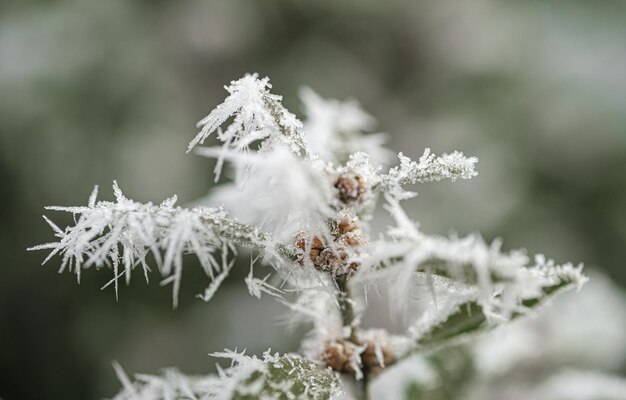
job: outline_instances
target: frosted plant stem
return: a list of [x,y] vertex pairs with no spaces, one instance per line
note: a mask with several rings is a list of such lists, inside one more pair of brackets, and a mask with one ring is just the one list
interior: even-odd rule
[[[350,332],[349,341],[358,346],[362,345],[359,339],[358,328],[355,317],[354,304],[349,283],[350,274],[339,275],[334,277],[335,282],[339,290],[337,295],[337,299],[340,309],[343,327],[350,326]],[[363,372],[363,377],[360,381],[354,382],[358,391],[357,398],[364,400],[368,400],[368,375],[366,369]]]
[[358,333],[358,328],[355,322],[355,314],[353,305],[354,301],[352,298],[349,283],[349,274],[333,277],[339,290],[337,296],[337,300],[339,305],[342,318],[343,327],[350,326],[350,341],[359,346]]
[[278,108],[274,102],[265,100],[265,104],[281,133],[288,141],[290,149],[297,156],[304,159],[310,157],[310,155],[301,133],[296,130],[293,125],[285,124],[283,112],[281,110],[282,104]]

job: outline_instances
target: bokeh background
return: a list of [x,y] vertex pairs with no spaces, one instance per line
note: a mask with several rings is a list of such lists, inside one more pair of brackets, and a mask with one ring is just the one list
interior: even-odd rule
[[[274,350],[294,350],[299,333],[287,331],[280,321],[286,310],[271,300],[259,301],[245,294],[244,266],[207,305],[194,297],[208,282],[188,258],[179,310],[172,310],[169,289],[137,280],[122,289],[117,304],[112,290],[98,290],[111,276],[105,272],[84,274],[80,286],[71,274],[57,275],[57,260],[42,268],[43,253],[26,253],[26,247],[52,240],[52,233],[41,218],[44,205],[84,205],[94,184],[100,184],[103,198],[113,197],[108,187],[115,178],[127,195],[141,201],[160,201],[176,192],[183,204],[203,195],[212,187],[211,162],[184,152],[196,132],[195,123],[224,98],[223,85],[249,71],[269,76],[290,110],[301,115],[298,88],[307,84],[326,97],[358,99],[379,122],[378,129],[390,133],[390,148],[416,157],[428,146],[438,153],[457,149],[480,158],[478,178],[468,182],[423,185],[407,207],[426,232],[480,232],[489,240],[503,236],[506,249],[526,247],[530,253],[543,252],[560,261],[579,261],[608,274],[617,285],[626,285],[626,3],[621,1],[399,1],[261,1],[243,0],[215,1],[45,1],[5,0],[0,3],[0,397],[4,399],[95,399],[113,395],[119,387],[110,363],[117,359],[128,372],[157,372],[161,367],[176,365],[189,374],[214,371],[214,361],[207,353],[229,347],[259,352],[271,345]],[[52,215],[59,224],[72,222],[67,215]]]

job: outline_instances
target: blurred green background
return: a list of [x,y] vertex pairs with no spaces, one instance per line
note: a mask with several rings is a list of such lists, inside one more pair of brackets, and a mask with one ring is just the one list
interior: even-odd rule
[[[269,76],[290,110],[301,115],[297,92],[301,85],[309,85],[326,97],[358,99],[379,121],[379,129],[391,134],[390,148],[418,157],[426,146],[439,153],[457,149],[480,158],[479,177],[469,182],[430,184],[417,188],[421,195],[405,204],[424,231],[439,233],[480,231],[488,240],[503,236],[506,248],[527,247],[530,253],[543,252],[560,261],[579,261],[604,270],[623,287],[626,279],[626,1],[361,1],[200,1],[46,1],[4,0],[0,5],[0,391],[1,399],[94,399],[113,395],[119,386],[109,362],[117,360],[130,372],[157,372],[161,367],[176,365],[189,374],[213,371],[214,360],[206,354],[227,347],[259,352],[271,345],[274,350],[295,350],[299,334],[286,331],[280,320],[286,310],[271,300],[258,301],[244,293],[245,264],[208,305],[194,298],[208,282],[189,257],[178,311],[172,310],[169,288],[159,288],[157,277],[148,285],[138,279],[122,290],[117,304],[112,290],[98,290],[111,276],[106,272],[84,274],[79,286],[71,274],[57,275],[58,258],[41,268],[44,253],[26,253],[26,247],[52,240],[52,232],[41,219],[44,205],[84,205],[94,184],[100,184],[103,198],[111,198],[110,183],[116,178],[127,195],[141,201],[161,201],[175,192],[183,204],[205,194],[212,184],[211,162],[184,152],[196,132],[195,123],[224,98],[223,85],[249,71]],[[60,224],[72,222],[68,215],[50,215]]]

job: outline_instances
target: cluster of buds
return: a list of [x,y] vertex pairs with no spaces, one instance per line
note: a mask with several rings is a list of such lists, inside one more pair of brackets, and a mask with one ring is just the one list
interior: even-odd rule
[[345,339],[336,339],[327,343],[320,357],[321,361],[330,368],[341,373],[353,373],[359,369],[365,372],[369,375],[375,375],[379,373],[387,366],[391,364],[395,361],[395,355],[388,341],[384,340],[379,341],[374,338],[368,338],[357,344]]
[[338,197],[341,202],[342,203],[347,206],[351,206],[362,203],[367,191],[367,188],[365,183],[365,179],[362,175],[351,169],[347,169],[341,172],[340,172],[334,185],[338,192]]
[[360,223],[358,218],[350,215],[349,213],[344,211],[339,214],[339,218],[331,223],[331,231],[336,241],[351,247],[357,247],[366,244],[367,242],[360,227]]
[[345,213],[341,213],[338,220],[332,221],[331,226],[331,230],[332,236],[325,240],[319,236],[315,236],[308,238],[304,233],[300,233],[297,237],[295,245],[300,251],[298,258],[299,265],[304,265],[307,257],[312,262],[315,267],[323,270],[330,271],[334,274],[344,274],[355,270],[359,267],[360,263],[355,260],[351,256],[356,248],[366,243],[366,241],[360,228],[358,218],[349,216]]

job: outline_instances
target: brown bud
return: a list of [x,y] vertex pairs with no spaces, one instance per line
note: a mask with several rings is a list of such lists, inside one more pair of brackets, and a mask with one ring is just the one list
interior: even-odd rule
[[347,254],[343,255],[342,252],[336,252],[329,248],[326,248],[320,252],[320,254],[316,261],[317,261],[318,266],[324,269],[333,271],[339,268],[343,263],[343,259],[347,258]]
[[364,237],[359,233],[361,232],[354,232],[354,231],[345,235],[341,238],[343,242],[352,247],[360,246],[366,243],[366,241]]
[[357,222],[356,218],[352,218],[346,217],[340,220],[337,224],[338,232],[343,235],[348,233],[358,228]]
[[321,357],[322,362],[334,370],[340,372],[354,372],[354,370],[350,364],[351,359],[355,350],[355,345],[342,339],[337,340],[329,343],[326,347]]
[[364,343],[365,348],[361,354],[361,359],[364,366],[366,368],[372,372],[383,368],[393,362],[395,358],[393,351],[389,345],[383,344],[378,344],[380,347],[379,352],[381,352],[383,364],[382,366],[381,361],[376,353],[377,347],[377,343],[371,340],[369,340]]
[[[322,240],[317,236],[313,236],[310,243],[310,248],[313,249],[321,250],[325,248],[325,246]],[[301,249],[305,249],[307,246],[307,240],[303,233],[299,233],[296,239],[296,247],[300,248]]]
[[349,170],[341,173],[334,185],[337,188],[340,201],[345,204],[352,204],[361,202],[366,191],[364,180],[362,176],[353,171]]
[[304,249],[306,246],[306,240],[304,234],[301,233],[297,235],[295,244],[297,248]]
[[316,236],[314,236],[312,240],[311,247],[312,249],[321,250],[325,248],[326,247],[320,238]]
[[308,239],[303,232],[296,237],[295,246],[302,251],[298,252],[297,257],[297,262],[303,267],[307,258],[306,250],[309,249],[308,254],[308,258],[313,264],[317,268],[330,271],[334,274],[344,274],[357,269],[360,264],[356,262],[348,262],[350,254],[347,250],[349,246],[357,246],[364,243],[364,238],[362,237],[359,229],[355,229],[347,234],[336,238],[332,247],[326,245],[320,237],[314,236]]

